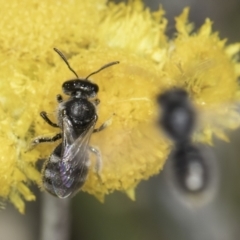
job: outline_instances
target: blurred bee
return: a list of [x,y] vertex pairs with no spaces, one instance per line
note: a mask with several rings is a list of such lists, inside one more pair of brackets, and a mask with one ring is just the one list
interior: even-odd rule
[[193,144],[191,139],[196,123],[196,112],[189,98],[188,94],[185,90],[178,88],[173,88],[161,94],[156,98],[161,109],[161,115],[158,121],[158,123],[174,143],[174,148],[171,154],[171,174],[174,179],[174,183],[180,192],[194,196],[193,195],[201,194],[205,192],[211,184],[211,178],[210,171],[211,173],[210,164],[206,160],[206,154],[202,148]]
[[91,134],[102,130],[109,124],[106,122],[97,129],[94,128],[98,118],[96,108],[100,101],[95,98],[99,89],[97,85],[89,81],[88,78],[106,68],[119,63],[118,61],[107,64],[102,67],[98,70],[90,74],[84,79],[79,78],[75,71],[71,67],[63,54],[58,49],[54,48],[54,49],[59,55],[69,68],[75,75],[76,79],[69,80],[63,83],[62,88],[64,93],[70,97],[64,101],[61,95],[57,95],[58,107],[57,113],[58,115],[58,123],[53,123],[48,117],[46,112],[41,112],[40,115],[47,123],[53,127],[60,128],[61,132],[52,137],[38,137],[32,141],[32,147],[39,143],[56,141],[62,138],[62,142],[58,145],[45,163],[42,170],[42,179],[43,187],[51,194],[60,198],[65,198],[76,194],[84,184],[87,176],[90,164],[89,156],[88,152],[89,150],[96,155],[96,171],[98,175],[101,168],[101,155],[99,151],[89,145]]

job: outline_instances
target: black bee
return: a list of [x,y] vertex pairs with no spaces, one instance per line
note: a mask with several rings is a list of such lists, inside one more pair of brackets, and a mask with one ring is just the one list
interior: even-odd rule
[[62,142],[58,145],[45,163],[42,170],[42,177],[43,187],[50,193],[60,198],[65,198],[75,194],[84,184],[87,176],[90,164],[89,156],[88,152],[89,150],[96,155],[96,165],[95,167],[98,175],[101,167],[101,155],[99,151],[88,144],[92,133],[103,130],[107,126],[107,122],[105,123],[97,129],[94,128],[98,118],[96,107],[100,101],[96,98],[99,88],[97,85],[89,81],[88,78],[106,68],[118,63],[118,61],[105,65],[98,70],[90,74],[84,79],[79,78],[75,71],[71,67],[63,54],[58,49],[54,48],[54,49],[60,56],[67,65],[70,70],[75,74],[76,79],[69,80],[63,83],[62,88],[64,93],[70,97],[64,101],[61,95],[57,95],[58,106],[57,113],[58,123],[53,123],[48,117],[46,112],[41,112],[40,115],[47,123],[53,127],[60,128],[61,132],[50,138],[48,137],[39,137],[33,140],[32,145],[35,145],[44,142],[53,142],[62,139]]
[[188,94],[185,90],[178,88],[173,88],[159,95],[157,99],[159,105],[161,109],[161,116],[158,121],[159,124],[172,140],[175,146],[171,154],[172,158],[172,166],[174,174],[175,182],[181,190],[190,193],[199,193],[207,188],[209,181],[209,171],[205,160],[199,148],[192,143],[191,139],[193,131],[195,127],[196,117],[196,112],[189,98]]

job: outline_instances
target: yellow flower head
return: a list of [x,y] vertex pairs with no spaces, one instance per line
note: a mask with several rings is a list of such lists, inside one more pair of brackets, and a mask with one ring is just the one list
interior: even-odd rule
[[82,190],[93,194],[102,201],[105,195],[115,190],[125,191],[131,198],[134,198],[134,189],[142,179],[147,179],[161,170],[169,152],[169,143],[155,126],[157,107],[155,101],[156,95],[170,87],[179,86],[186,89],[201,113],[211,110],[217,123],[213,124],[211,119],[204,118],[200,133],[196,134],[196,139],[210,143],[213,133],[226,140],[223,128],[236,128],[239,124],[239,113],[228,105],[239,99],[239,90],[237,79],[240,75],[240,64],[236,56],[239,51],[240,44],[226,46],[226,41],[219,39],[218,35],[211,30],[211,21],[207,20],[198,31],[193,31],[192,24],[188,23],[188,8],[176,20],[176,37],[169,40],[165,34],[167,21],[161,8],[155,13],[144,7],[141,1],[131,1],[126,4],[107,4],[103,1],[73,1],[69,2],[17,0],[13,0],[7,4],[2,2],[0,12],[1,16],[0,53],[1,62],[0,69],[1,87],[0,106],[0,119],[1,123],[0,134],[1,151],[0,166],[0,198],[9,199],[22,213],[24,209],[24,199],[28,201],[36,199],[29,189],[29,183],[33,182],[41,184],[41,175],[34,165],[41,159],[48,158],[58,143],[40,145],[31,151],[27,151],[32,138],[39,136],[52,136],[60,130],[54,129],[41,119],[39,115],[40,111],[46,111],[51,119],[55,121],[57,105],[55,95],[62,94],[61,83],[74,77],[64,63],[51,48],[56,47],[63,52],[74,70],[83,78],[105,64],[114,61],[120,61],[120,64],[104,70],[90,78],[99,88],[98,126],[110,119],[112,123],[100,133],[93,133],[90,144],[100,149],[103,163],[100,182],[94,170],[95,156],[91,156],[90,174]]

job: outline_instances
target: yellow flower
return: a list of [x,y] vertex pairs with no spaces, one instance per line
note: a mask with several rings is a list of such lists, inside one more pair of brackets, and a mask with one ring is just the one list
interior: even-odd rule
[[41,175],[36,168],[36,162],[48,157],[58,143],[40,145],[31,151],[26,151],[32,138],[41,135],[52,136],[58,131],[50,127],[40,118],[39,113],[44,110],[49,113],[50,118],[54,120],[57,106],[55,95],[62,93],[61,86],[63,82],[74,77],[60,58],[51,48],[56,47],[63,51],[71,65],[80,76],[85,77],[106,63],[118,60],[120,64],[104,70],[91,78],[100,88],[98,97],[101,101],[98,111],[98,126],[111,118],[112,124],[103,131],[92,135],[91,145],[96,146],[101,150],[103,164],[100,183],[94,170],[95,157],[91,156],[92,163],[90,173],[83,190],[90,193],[103,200],[105,195],[115,190],[124,191],[134,200],[134,189],[140,181],[158,173],[162,168],[169,152],[169,143],[155,127],[156,110],[155,99],[157,94],[172,86],[181,86],[187,90],[202,114],[210,110],[217,122],[213,124],[211,118],[202,120],[201,132],[196,135],[196,139],[211,143],[212,133],[226,140],[224,128],[236,128],[239,124],[239,113],[229,105],[239,99],[239,90],[237,79],[240,75],[240,64],[236,56],[239,51],[240,44],[227,46],[225,41],[220,39],[216,33],[212,33],[210,19],[206,21],[199,31],[194,32],[192,25],[188,23],[188,8],[176,20],[176,37],[169,40],[165,34],[167,21],[161,8],[155,13],[144,7],[141,1],[133,1],[117,4],[94,0],[88,1],[73,1],[61,2],[51,1],[13,0],[7,3],[2,1],[0,11],[1,17],[0,26],[1,31],[0,38],[0,76],[1,80],[0,113],[1,128],[0,133],[1,152],[0,163],[0,197],[11,201],[20,211],[24,213],[24,199],[28,201],[36,199],[29,189],[31,182],[41,184]]

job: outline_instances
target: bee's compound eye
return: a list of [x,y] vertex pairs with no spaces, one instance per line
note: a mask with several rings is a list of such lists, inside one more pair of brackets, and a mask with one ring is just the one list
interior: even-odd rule
[[99,89],[98,85],[94,84],[92,86],[92,92],[97,93],[98,93]]

